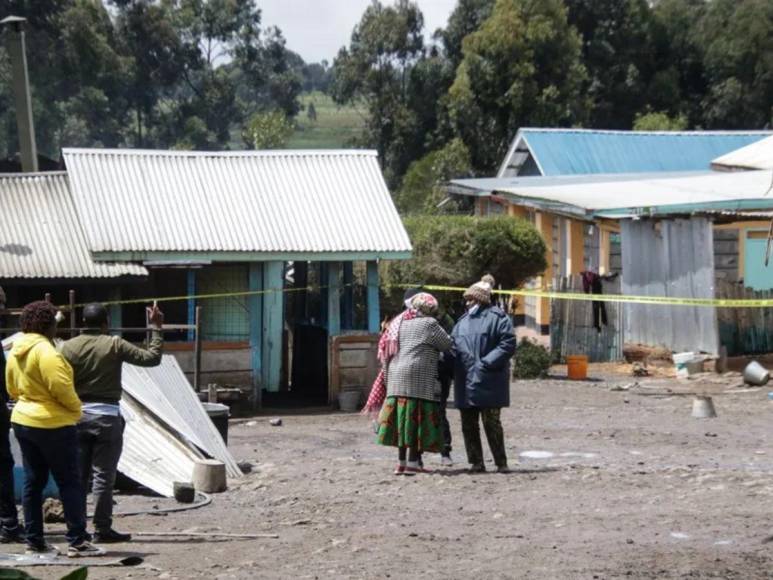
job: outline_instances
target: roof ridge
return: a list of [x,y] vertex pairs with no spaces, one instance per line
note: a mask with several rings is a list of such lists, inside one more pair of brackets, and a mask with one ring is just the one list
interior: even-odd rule
[[590,133],[624,135],[645,135],[668,136],[680,135],[685,136],[718,136],[723,135],[727,136],[738,135],[773,135],[773,130],[696,130],[674,131],[642,131],[611,129],[575,128],[526,127],[521,127],[518,132],[571,133]]
[[140,156],[189,157],[308,157],[314,156],[323,157],[345,156],[364,157],[377,157],[377,151],[368,149],[297,149],[263,150],[213,151],[199,151],[155,149],[85,148],[63,148],[63,154],[88,155],[115,155]]

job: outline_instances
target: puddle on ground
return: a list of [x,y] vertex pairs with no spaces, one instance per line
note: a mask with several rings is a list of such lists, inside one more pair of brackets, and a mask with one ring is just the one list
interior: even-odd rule
[[547,459],[551,458],[555,456],[555,454],[551,452],[545,451],[533,450],[535,451],[526,451],[519,453],[520,457],[532,459]]

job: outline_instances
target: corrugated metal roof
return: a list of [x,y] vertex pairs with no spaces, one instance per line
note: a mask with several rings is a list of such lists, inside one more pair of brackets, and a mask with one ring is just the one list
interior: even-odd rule
[[747,211],[773,209],[773,171],[762,170],[729,173],[708,171],[700,173],[665,176],[651,173],[648,177],[615,176],[600,176],[598,180],[566,178],[510,178],[497,180],[507,182],[493,188],[492,193],[502,195],[511,202],[553,211],[559,210],[580,215],[591,215],[622,218],[645,214],[667,214],[722,210]]
[[655,176],[651,173],[621,174],[562,175],[558,176],[520,176],[485,178],[475,178],[455,179],[450,181],[447,188],[449,193],[477,197],[491,196],[492,192],[501,191],[521,186],[526,187],[544,187],[568,185],[595,184],[609,182],[635,181],[642,179],[687,177],[712,174],[706,171],[692,172],[669,172],[659,173]]
[[518,153],[526,146],[531,153],[540,173],[545,176],[591,174],[691,171],[707,170],[715,158],[760,140],[773,134],[771,131],[705,131],[671,132],[607,131],[601,130],[524,128],[519,130],[501,167],[498,176],[503,177],[513,174],[509,166],[521,164],[524,155]]
[[385,183],[374,151],[294,151],[221,153],[162,151],[65,149],[64,156],[70,177],[75,201],[92,252],[309,252],[366,252],[375,254],[406,253],[411,251],[410,242]]
[[712,161],[712,166],[718,169],[773,169],[773,136],[772,136],[731,152]]
[[159,418],[209,455],[223,462],[230,477],[241,477],[243,473],[236,462],[181,369],[175,357],[171,355],[163,355],[161,364],[156,367],[144,368],[126,364],[123,369],[122,380],[124,390]]
[[127,275],[142,276],[149,274],[143,266],[94,261],[88,250],[85,237],[79,223],[68,187],[68,181],[65,172],[48,173],[0,175],[0,184],[0,278],[113,278]]

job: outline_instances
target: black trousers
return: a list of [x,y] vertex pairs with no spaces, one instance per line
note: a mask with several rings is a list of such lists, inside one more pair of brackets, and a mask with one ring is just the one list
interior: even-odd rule
[[66,537],[70,545],[75,545],[91,538],[86,531],[85,495],[78,470],[77,430],[75,426],[50,429],[35,428],[13,423],[13,429],[22,452],[25,476],[23,495],[26,540],[28,544],[39,546],[44,545],[43,498],[43,491],[48,482],[49,474],[53,476],[58,488],[63,506],[67,529]]
[[596,301],[592,302],[593,324],[596,329],[601,331],[601,326],[607,326],[608,322],[607,316],[606,307],[604,302]]
[[113,500],[113,490],[117,473],[117,469],[122,451],[125,420],[120,416],[84,414],[78,425],[78,436],[80,452],[80,470],[84,488],[88,491],[90,482],[95,506],[93,520],[94,529],[98,532],[108,532],[112,526]]
[[0,524],[4,530],[13,531],[19,526],[18,513],[15,501],[14,463],[9,440],[11,425],[7,408],[3,402],[0,407]]
[[507,459],[503,429],[500,418],[501,408],[469,408],[460,409],[463,435],[469,463],[474,466],[483,465],[483,454],[479,422],[483,422],[483,426],[490,449],[497,467],[507,467]]
[[444,441],[444,445],[440,455],[448,457],[452,450],[452,438],[449,421],[447,415],[447,404],[450,393],[451,382],[452,382],[450,377],[446,378],[441,378],[441,399],[440,403],[441,421],[442,432]]

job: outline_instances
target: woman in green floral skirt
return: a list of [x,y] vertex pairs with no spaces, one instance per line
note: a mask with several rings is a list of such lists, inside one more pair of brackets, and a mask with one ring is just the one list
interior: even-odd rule
[[449,350],[452,345],[451,339],[435,318],[438,308],[437,300],[429,293],[419,293],[410,300],[408,310],[393,321],[388,330],[389,343],[384,363],[384,372],[387,390],[387,397],[380,413],[377,440],[379,444],[397,447],[399,452],[395,475],[413,475],[423,471],[419,464],[420,454],[427,452],[440,453],[444,444],[439,403],[441,395],[438,373],[439,354]]

